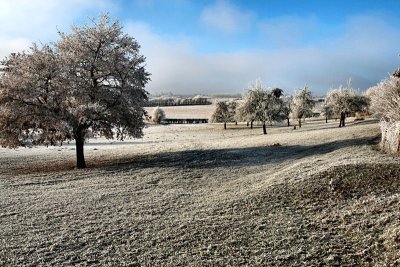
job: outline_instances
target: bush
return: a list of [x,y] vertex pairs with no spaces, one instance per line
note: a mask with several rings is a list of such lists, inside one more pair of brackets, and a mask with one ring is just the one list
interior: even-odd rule
[[157,124],[160,124],[165,118],[165,114],[164,110],[159,107],[157,107],[153,110],[152,117],[152,121]]
[[400,153],[400,147],[399,143],[400,133],[400,78],[395,75],[393,75],[366,91],[371,100],[371,111],[381,119],[380,125],[382,134],[381,146],[384,151],[390,153]]

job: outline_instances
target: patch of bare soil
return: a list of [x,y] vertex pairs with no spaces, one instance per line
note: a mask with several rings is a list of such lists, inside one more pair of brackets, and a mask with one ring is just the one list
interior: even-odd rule
[[0,150],[0,266],[396,266],[400,264],[400,180],[399,158],[383,154],[375,149],[379,125],[367,120],[338,129],[335,122],[310,121],[294,132],[290,127],[269,127],[267,136],[261,134],[260,127],[252,130],[241,124],[223,132],[220,125],[148,127],[144,140],[120,143],[101,140],[93,141],[85,147],[90,168],[83,170],[65,168],[57,169],[63,163],[73,164],[74,158],[72,147],[13,151]]

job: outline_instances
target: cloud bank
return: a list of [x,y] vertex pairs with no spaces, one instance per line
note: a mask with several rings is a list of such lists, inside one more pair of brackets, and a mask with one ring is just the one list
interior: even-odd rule
[[[200,53],[195,51],[194,44],[186,39],[167,41],[161,37],[154,34],[149,26],[143,27],[139,30],[133,24],[128,27],[128,32],[137,38],[142,45],[142,51],[146,55],[149,71],[153,74],[148,89],[152,92],[199,93],[234,92],[243,92],[249,83],[260,77],[265,85],[282,88],[287,92],[291,92],[307,83],[316,94],[323,94],[328,90],[346,83],[348,78],[352,78],[354,87],[365,90],[387,76],[391,72],[399,65],[398,48],[394,44],[398,44],[400,40],[400,31],[389,26],[381,17],[358,17],[350,20],[343,26],[343,30],[340,35],[328,37],[303,46],[287,45],[278,46],[269,50],[243,51],[224,53]],[[276,20],[271,24],[278,24],[284,26],[278,27],[269,27],[268,36],[279,42],[286,42],[284,28],[287,23],[287,18],[283,18],[283,25]],[[303,33],[308,31],[311,20],[306,21],[295,25],[305,25],[306,29],[299,28],[294,30],[299,33],[298,38],[307,38]],[[286,38],[297,38],[292,35]]]
[[[259,77],[268,86],[279,87],[290,93],[307,83],[315,94],[321,95],[330,89],[346,83],[347,78],[352,78],[353,86],[364,90],[382,80],[399,65],[399,56],[400,30],[392,26],[383,15],[360,15],[349,17],[333,32],[317,16],[282,16],[261,19],[251,12],[240,8],[227,1],[218,1],[213,4],[203,7],[195,18],[201,30],[188,34],[173,35],[156,33],[155,26],[148,22],[136,20],[128,16],[121,20],[126,32],[137,39],[141,47],[141,52],[147,59],[147,70],[152,73],[151,80],[146,88],[150,93],[170,92],[182,94],[242,93],[251,82]],[[93,16],[101,12],[109,11],[115,18],[124,7],[107,0],[96,1],[95,8],[91,0],[70,0],[60,1],[44,0],[38,1],[22,0],[0,1],[0,57],[3,58],[11,52],[20,51],[27,48],[33,41],[53,41],[57,39],[57,29],[68,30],[73,21],[78,24],[86,19],[88,15]],[[201,47],[205,43],[221,48],[205,52]],[[223,49],[225,45],[232,47],[237,44],[241,49]]]

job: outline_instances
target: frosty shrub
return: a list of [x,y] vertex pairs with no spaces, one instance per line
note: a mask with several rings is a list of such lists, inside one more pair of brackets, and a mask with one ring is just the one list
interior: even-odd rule
[[391,76],[390,77],[382,81],[372,88],[368,89],[367,93],[371,100],[371,112],[372,112],[381,118],[383,118],[388,121],[391,120],[396,121],[400,121],[400,77]]
[[139,52],[140,47],[135,39],[123,33],[122,28],[118,22],[112,21],[106,16],[101,16],[97,19],[92,19],[90,24],[85,24],[81,27],[73,26],[71,33],[60,33],[60,41],[42,46],[33,45],[29,52],[13,53],[1,62],[2,68],[0,74],[0,142],[2,146],[14,147],[31,142],[30,136],[34,136],[34,143],[54,144],[69,140],[75,140],[76,148],[77,168],[86,168],[83,148],[85,140],[89,133],[122,140],[128,136],[137,138],[142,137],[143,133],[145,111],[143,107],[147,101],[148,94],[144,89],[150,74],[144,69],[145,59]]
[[166,116],[164,110],[162,108],[158,107],[157,107],[153,110],[152,115],[152,121],[157,124],[159,124],[164,120]]
[[400,132],[400,122],[391,120],[392,121],[386,121],[386,120],[382,118],[380,122],[380,127],[382,135],[381,140],[381,146],[382,150],[383,150],[390,153],[398,153],[400,150],[399,144]]
[[371,100],[371,112],[372,112],[381,119],[380,124],[382,135],[381,145],[383,150],[390,153],[400,153],[399,141],[400,121],[400,78],[395,75],[393,75],[382,81],[375,86],[369,89],[367,93]]

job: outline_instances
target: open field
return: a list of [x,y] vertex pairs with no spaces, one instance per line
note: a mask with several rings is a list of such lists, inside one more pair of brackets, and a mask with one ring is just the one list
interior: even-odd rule
[[89,167],[85,170],[75,170],[74,146],[40,148],[0,149],[0,266],[387,266],[400,264],[400,159],[379,152],[376,145],[379,140],[379,125],[374,121],[349,122],[345,128],[337,128],[338,122],[307,121],[301,129],[294,130],[290,127],[267,128],[268,134],[263,136],[261,127],[251,130],[244,125],[229,125],[225,132],[219,124],[152,126],[145,129],[144,139],[113,142],[102,139],[92,140],[84,147]]
[[[166,117],[166,118],[183,119],[191,118],[196,119],[206,119],[210,118],[215,108],[215,105],[188,105],[186,106],[172,106],[160,107],[165,111]],[[146,107],[145,109],[151,117],[153,111],[156,107]]]

